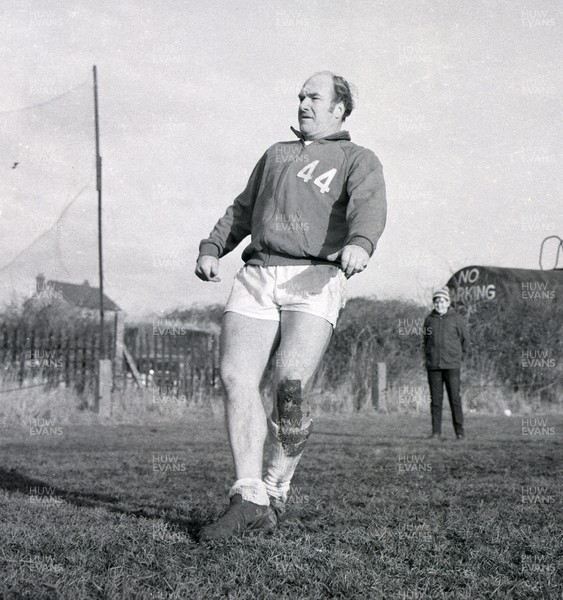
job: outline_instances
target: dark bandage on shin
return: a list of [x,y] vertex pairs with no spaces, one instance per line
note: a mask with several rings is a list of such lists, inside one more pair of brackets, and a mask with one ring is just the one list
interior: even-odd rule
[[[302,390],[301,381],[285,379],[278,383],[276,399],[279,428],[277,432],[279,440],[288,456],[297,456],[302,452],[310,435],[311,423],[307,404],[304,401]],[[304,415],[304,409],[307,411]]]

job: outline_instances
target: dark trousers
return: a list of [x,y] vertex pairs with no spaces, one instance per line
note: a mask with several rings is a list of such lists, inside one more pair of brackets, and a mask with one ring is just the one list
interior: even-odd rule
[[452,415],[454,429],[456,434],[463,433],[463,416],[460,392],[460,369],[443,369],[441,370],[428,370],[428,376],[431,398],[432,432],[436,434],[441,434],[442,414],[443,388],[445,383]]

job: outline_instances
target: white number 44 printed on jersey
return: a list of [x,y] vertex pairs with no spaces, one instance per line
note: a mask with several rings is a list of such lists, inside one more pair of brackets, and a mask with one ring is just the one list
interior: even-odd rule
[[[329,186],[338,169],[334,168],[318,176],[313,182],[313,184],[319,186],[320,192],[324,194],[330,190]],[[315,160],[302,168],[296,176],[301,178],[307,183],[313,176],[313,172],[320,160]]]

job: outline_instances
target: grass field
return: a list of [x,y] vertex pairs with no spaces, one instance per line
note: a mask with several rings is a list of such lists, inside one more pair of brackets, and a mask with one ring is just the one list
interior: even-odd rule
[[446,441],[426,440],[429,418],[398,416],[364,416],[319,418],[297,474],[287,520],[275,534],[252,536],[221,543],[198,544],[197,530],[224,508],[233,472],[222,420],[198,420],[185,425],[57,426],[46,423],[0,430],[0,597],[12,600],[21,598],[196,599],[331,599],[562,599],[562,559],[561,461],[563,454],[563,418],[551,416],[522,433],[522,418],[468,416],[466,442],[455,442],[449,421],[444,413]]

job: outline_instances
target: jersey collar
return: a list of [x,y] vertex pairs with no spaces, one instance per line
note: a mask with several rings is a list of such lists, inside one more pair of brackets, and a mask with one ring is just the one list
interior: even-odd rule
[[[344,130],[339,131],[317,140],[311,140],[314,141],[328,141],[343,140],[350,141],[351,137],[348,131]],[[289,127],[292,131],[299,139],[304,140],[303,134],[298,130],[291,126]]]

